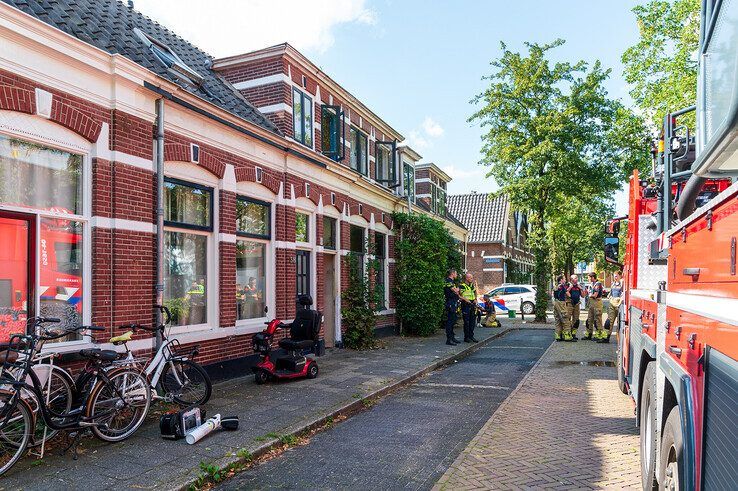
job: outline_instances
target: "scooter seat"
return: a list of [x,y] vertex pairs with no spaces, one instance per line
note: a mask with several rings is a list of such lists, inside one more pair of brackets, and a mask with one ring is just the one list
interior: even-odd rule
[[118,356],[117,352],[112,350],[90,349],[83,349],[79,351],[79,355],[84,358],[91,359],[97,359],[101,361],[111,361],[115,360]]
[[279,341],[279,346],[287,350],[298,350],[312,348],[314,344],[314,340],[300,340],[284,339]]

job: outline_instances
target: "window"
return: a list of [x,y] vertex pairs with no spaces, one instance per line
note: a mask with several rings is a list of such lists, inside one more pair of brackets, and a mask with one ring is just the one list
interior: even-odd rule
[[393,141],[378,141],[375,143],[376,157],[376,180],[383,185],[388,186],[396,182],[395,159],[396,143]]
[[364,228],[354,225],[350,225],[350,250],[354,255],[358,257],[359,266],[363,274],[364,257],[366,252],[365,233]]
[[323,216],[323,246],[325,249],[336,250],[336,235],[337,223],[336,219],[327,216]]
[[257,238],[270,239],[270,204],[268,203],[239,196],[236,203],[236,222],[237,234]]
[[203,324],[207,322],[207,246],[208,236],[200,234],[165,230],[164,283],[165,287],[164,292],[165,305],[170,309],[172,316],[172,325],[178,326]]
[[213,200],[213,192],[212,188],[189,183],[175,179],[165,178],[164,192],[165,210],[164,225],[204,230],[212,230]]
[[438,200],[437,213],[442,216],[446,216],[446,192],[443,190],[439,188],[438,191]]
[[380,311],[386,309],[386,298],[387,294],[386,281],[386,273],[385,269],[386,263],[386,235],[384,234],[375,232],[375,258],[377,263],[376,280],[376,286],[381,288],[382,293],[381,297],[383,302],[379,306]]
[[505,289],[505,293],[506,295],[515,294],[530,293],[528,292],[530,291],[525,288],[521,287],[506,287]]
[[351,153],[350,160],[350,167],[353,169],[366,176],[368,174],[367,170],[368,148],[368,143],[367,136],[356,128],[352,126],[350,130]]
[[[208,280],[207,276],[208,262],[208,241],[212,230],[213,202],[213,189],[207,187],[170,178],[165,178],[164,199],[165,227],[164,270],[164,299],[172,314],[172,324],[179,326],[204,324],[208,322]],[[188,230],[170,230],[172,228]]]
[[296,212],[295,222],[296,238],[296,242],[310,242],[309,225],[309,216],[304,213]]
[[237,320],[260,318],[265,316],[264,309],[266,302],[266,253],[268,245],[266,243],[249,240],[237,240],[236,245],[236,288]]
[[151,37],[142,32],[139,28],[134,28],[134,32],[139,38],[149,49],[155,56],[169,71],[174,73],[179,78],[199,87],[202,83],[203,77],[183,62],[179,56],[166,45]]
[[344,129],[344,125],[342,124],[343,114],[339,106],[331,106],[323,105],[321,115],[321,127],[322,149],[323,154],[337,161],[343,159],[345,154],[345,148],[343,141],[345,136]]
[[0,203],[80,215],[82,214],[82,156],[9,137],[0,135]]
[[446,192],[440,187],[435,184],[431,183],[431,211],[439,215],[446,216]]
[[[60,318],[63,327],[75,327],[83,324],[86,297],[83,279],[85,247],[88,239],[86,230],[87,220],[83,205],[83,156],[6,136],[0,134],[0,204],[15,208],[21,208],[24,213],[34,214],[37,220],[37,234],[30,232],[30,222],[8,218],[0,218],[0,271],[6,271],[5,278],[0,280],[0,306],[7,307],[12,315],[3,321],[4,327],[0,327],[4,340],[6,333],[23,331],[26,326],[25,319],[37,315]],[[29,245],[35,249],[36,263],[30,262]],[[81,339],[75,334],[57,340],[57,342]],[[36,284],[27,284],[28,274],[36,279]],[[30,239],[35,239],[35,243],[28,244]],[[36,298],[30,296],[35,290]]]
[[312,146],[313,140],[313,106],[311,97],[310,97],[300,90],[293,88],[293,121],[294,139],[299,142],[307,146]]
[[410,164],[406,162],[403,162],[404,182],[404,187],[405,195],[410,197],[411,202],[414,202],[415,198],[415,184],[414,167]]

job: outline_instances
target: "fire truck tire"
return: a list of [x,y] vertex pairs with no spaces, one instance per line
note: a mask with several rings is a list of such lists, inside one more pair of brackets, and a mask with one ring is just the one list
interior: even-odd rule
[[670,412],[665,424],[661,446],[661,450],[659,470],[659,482],[662,483],[662,489],[669,490],[679,490],[684,489],[684,484],[682,481],[684,475],[683,450],[683,441],[681,429],[679,408],[676,405]]
[[655,362],[649,362],[645,371],[641,386],[640,409],[640,453],[642,484],[643,490],[653,490],[658,489],[656,478],[656,428],[657,424],[656,413]]
[[625,379],[625,376],[623,368],[622,351],[622,347],[619,343],[616,353],[616,361],[617,379],[619,388],[623,394],[627,395],[629,392]]

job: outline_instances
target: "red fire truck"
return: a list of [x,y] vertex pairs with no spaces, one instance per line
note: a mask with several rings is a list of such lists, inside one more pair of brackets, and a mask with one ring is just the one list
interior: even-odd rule
[[[627,220],[628,227],[623,269],[625,288],[618,334],[617,376],[621,390],[632,397],[640,433],[641,470],[644,489],[735,489],[738,485],[738,278],[736,267],[738,228],[738,147],[738,13],[738,3],[715,0],[703,0],[697,106],[674,112],[664,119],[663,137],[655,154],[651,178],[642,180],[636,171],[630,179],[629,216],[608,221],[605,251],[608,261],[617,262],[619,222]],[[697,135],[692,135],[683,120],[696,110]]]

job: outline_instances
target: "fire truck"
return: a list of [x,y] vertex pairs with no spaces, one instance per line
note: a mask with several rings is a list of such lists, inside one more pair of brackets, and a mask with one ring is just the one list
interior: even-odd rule
[[[634,400],[636,423],[640,430],[641,475],[644,489],[736,489],[738,485],[738,278],[736,267],[738,228],[738,59],[738,3],[716,0],[702,0],[697,98],[696,105],[665,116],[661,140],[654,150],[654,163],[650,177],[643,179],[636,170],[629,180],[629,216],[609,220],[606,225],[605,254],[608,262],[618,262],[620,223],[627,220],[627,237],[622,267],[625,287],[618,332],[617,371],[619,387]],[[696,136],[687,122],[690,115],[696,116]]]

